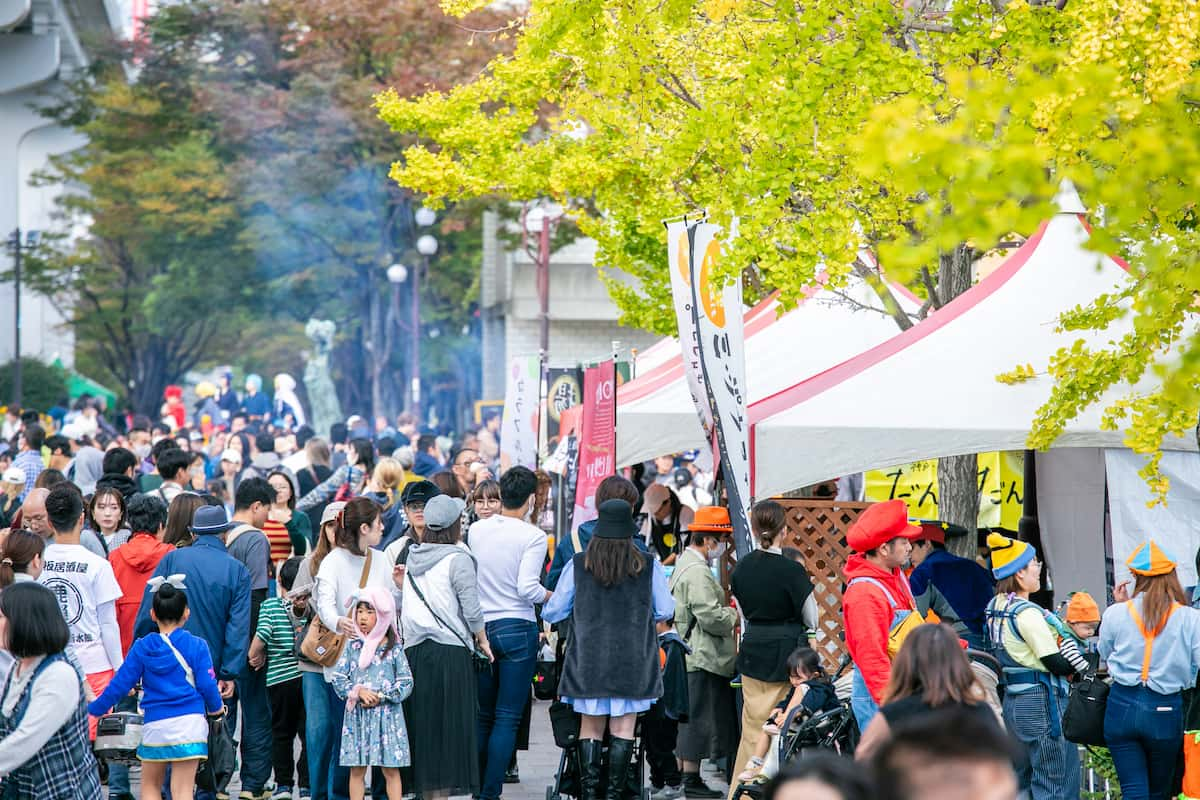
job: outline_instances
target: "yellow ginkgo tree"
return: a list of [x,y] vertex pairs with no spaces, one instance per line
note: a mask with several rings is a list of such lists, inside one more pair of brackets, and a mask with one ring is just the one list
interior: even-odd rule
[[[1200,31],[1195,4],[1182,0],[824,0],[534,0],[513,13],[517,47],[468,83],[410,100],[385,92],[375,99],[380,116],[397,131],[418,136],[393,165],[392,177],[438,203],[488,195],[516,201],[548,196],[569,207],[583,232],[598,240],[598,264],[633,275],[633,284],[609,282],[626,322],[670,334],[673,326],[661,223],[666,217],[703,213],[722,225],[739,219],[726,268],[743,270],[749,295],[778,289],[785,302],[795,301],[820,268],[840,277],[852,270],[861,245],[875,248],[889,273],[909,280],[936,303],[949,299],[936,276],[954,254],[987,247],[1013,232],[1028,232],[1053,211],[1052,199],[1062,178],[1072,179],[1103,225],[1093,240],[1098,248],[1137,251],[1131,288],[1134,332],[1105,351],[1076,350],[1033,368],[1053,372],[1059,386],[1034,423],[1033,445],[1049,445],[1069,417],[1113,383],[1160,370],[1163,390],[1113,407],[1110,422],[1127,425],[1132,446],[1151,453],[1164,435],[1194,425],[1200,343],[1184,328],[1199,282],[1191,191],[1200,172],[1195,87]],[[1120,306],[1116,300],[1063,320],[1069,328],[1101,324]],[[445,0],[447,13],[466,14],[483,0]]]

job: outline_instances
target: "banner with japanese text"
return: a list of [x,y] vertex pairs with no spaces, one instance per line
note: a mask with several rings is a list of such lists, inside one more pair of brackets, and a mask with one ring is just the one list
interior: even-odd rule
[[699,336],[696,326],[690,257],[690,227],[684,220],[667,223],[668,260],[673,303],[676,317],[685,375],[693,403],[706,436],[711,436],[713,418],[711,408],[705,388],[703,374],[700,362]]
[[576,480],[574,510],[571,522],[572,530],[578,529],[579,525],[597,517],[594,494],[601,481],[615,472],[616,375],[614,362],[610,360],[584,370],[581,434],[579,438],[578,457],[578,475]]
[[540,363],[538,356],[516,356],[511,359],[506,379],[505,403],[502,417],[500,447],[500,469],[501,473],[513,466],[524,466],[534,470],[537,464]]
[[562,414],[579,403],[582,395],[582,371],[579,367],[563,368],[549,367],[547,371],[547,392],[546,403],[547,409],[545,431],[543,446],[548,450],[560,436]]
[[[1023,511],[1024,479],[1024,454],[1019,451],[986,452],[978,455],[978,489],[980,497],[979,527],[1016,531]],[[938,520],[938,498],[937,459],[931,459],[887,468],[867,471],[864,475],[865,500],[873,502],[902,499],[908,504],[910,519]]]
[[701,223],[691,228],[689,254],[692,301],[703,382],[713,417],[719,457],[738,554],[743,555],[753,547],[749,518],[750,498],[750,463],[745,365],[744,325],[740,277],[727,283],[722,289],[713,289],[712,278],[722,257],[722,245],[717,236],[720,229],[715,224]]

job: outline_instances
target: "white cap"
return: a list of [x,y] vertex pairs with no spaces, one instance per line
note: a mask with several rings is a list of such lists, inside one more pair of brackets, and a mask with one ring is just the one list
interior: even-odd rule
[[84,438],[85,434],[82,427],[73,423],[68,423],[61,429],[60,434],[69,440],[76,441]]
[[11,466],[5,470],[0,478],[4,482],[18,484],[24,484],[26,480],[25,472],[19,467]]
[[221,460],[233,463],[241,464],[243,460],[241,454],[237,450],[231,449],[227,449],[222,452]]

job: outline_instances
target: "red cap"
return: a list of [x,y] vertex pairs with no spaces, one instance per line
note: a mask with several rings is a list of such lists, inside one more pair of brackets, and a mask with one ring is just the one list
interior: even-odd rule
[[847,543],[854,552],[862,553],[872,550],[896,538],[916,539],[922,535],[922,528],[909,522],[907,504],[902,500],[898,499],[875,504],[864,511],[850,528],[847,534]]
[[920,525],[921,532],[918,538],[922,540],[945,544],[946,536],[946,529],[943,523],[922,521]]

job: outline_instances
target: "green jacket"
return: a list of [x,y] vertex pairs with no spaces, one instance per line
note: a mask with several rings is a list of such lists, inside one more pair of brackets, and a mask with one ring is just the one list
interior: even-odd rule
[[736,655],[734,632],[738,613],[725,602],[724,592],[712,573],[706,560],[693,549],[687,548],[677,559],[669,583],[676,605],[675,615],[676,627],[692,650],[687,659],[687,670],[691,672],[702,670],[721,676],[730,677],[734,674]]

